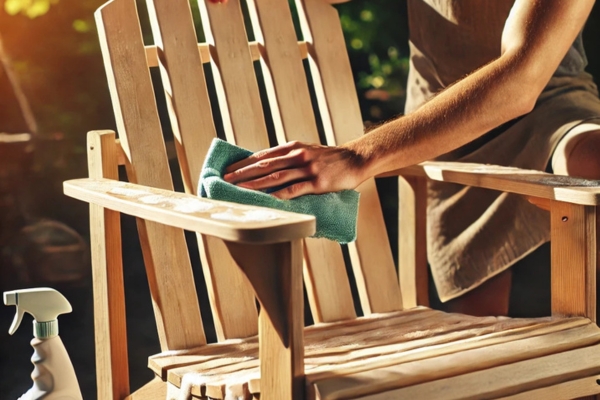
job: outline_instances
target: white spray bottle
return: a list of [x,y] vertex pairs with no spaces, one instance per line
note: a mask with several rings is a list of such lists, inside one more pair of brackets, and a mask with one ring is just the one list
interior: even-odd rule
[[4,292],[4,305],[16,305],[16,314],[9,331],[11,335],[18,329],[25,311],[34,317],[33,326],[34,338],[31,342],[34,352],[31,360],[34,365],[34,370],[31,375],[34,385],[18,400],[34,400],[38,399],[51,400],[82,400],[80,388],[71,362],[67,352],[58,334],[58,315],[73,311],[71,306],[65,297],[56,290],[49,288],[36,288]]

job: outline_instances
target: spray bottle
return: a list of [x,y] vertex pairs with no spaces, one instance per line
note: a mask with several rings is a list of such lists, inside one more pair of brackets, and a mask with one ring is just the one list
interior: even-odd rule
[[51,288],[36,288],[4,292],[4,305],[16,305],[16,314],[9,331],[11,335],[18,329],[25,311],[34,317],[33,326],[34,338],[31,342],[34,352],[31,360],[34,365],[34,369],[32,373],[33,385],[19,400],[34,400],[38,399],[51,400],[82,400],[80,388],[71,362],[67,352],[58,334],[58,315],[73,311],[71,306],[63,295]]

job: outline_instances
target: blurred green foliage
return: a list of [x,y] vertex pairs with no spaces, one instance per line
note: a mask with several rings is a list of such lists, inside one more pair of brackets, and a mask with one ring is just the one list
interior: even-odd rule
[[13,16],[18,14],[22,14],[32,19],[43,15],[47,13],[50,8],[51,4],[57,4],[59,0],[5,0],[4,8],[7,14]]
[[409,63],[408,34],[406,8],[406,2],[395,0],[379,0],[375,1],[355,0],[337,6],[349,54],[355,75],[364,120],[374,122],[388,119],[403,112],[405,98],[405,87]]

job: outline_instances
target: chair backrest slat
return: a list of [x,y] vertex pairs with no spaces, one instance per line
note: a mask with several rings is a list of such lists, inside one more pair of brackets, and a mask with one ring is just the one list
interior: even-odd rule
[[[265,85],[278,142],[283,143],[294,140],[318,143],[319,137],[300,49],[297,50],[297,41],[290,8],[286,1],[250,0],[247,2],[256,41],[264,48],[265,57],[261,57],[261,64]],[[323,239],[307,239],[305,243],[305,281],[313,318],[317,322],[328,322],[356,317],[349,282],[340,246],[334,242]]]
[[[363,133],[363,127],[357,95],[347,52],[337,10],[324,0],[296,0],[304,40],[308,43],[311,72],[315,85],[315,90],[323,122],[328,145],[341,144],[360,137]],[[360,295],[362,308],[364,313],[393,311],[402,309],[402,300],[378,195],[374,180],[369,180],[360,186],[361,196],[358,224],[358,239],[349,245],[349,249]]]
[[255,73],[247,38],[241,6],[238,0],[231,0],[224,4],[207,3],[203,0],[198,0],[202,25],[207,43],[211,46],[211,67],[219,101],[219,107],[223,121],[225,133],[228,141],[253,151],[260,150],[269,147],[269,143],[266,125],[262,109],[258,84]]
[[[137,183],[167,189],[173,189],[150,74],[148,70],[145,51],[136,7],[135,0],[112,0],[96,12],[97,23],[121,144],[131,166],[127,172],[130,180]],[[138,226],[162,350],[192,347],[206,343],[197,297],[195,293],[195,286],[183,231],[159,224],[138,220]]]
[[[197,186],[203,159],[216,135],[206,81],[198,47],[190,6],[188,0],[147,0],[153,36],[158,50],[162,82],[165,90],[171,124],[173,128],[178,158],[182,173],[185,187],[188,193],[197,193]],[[255,335],[258,331],[256,306],[252,289],[230,255],[222,241],[198,235],[201,260],[208,291],[218,340]]]

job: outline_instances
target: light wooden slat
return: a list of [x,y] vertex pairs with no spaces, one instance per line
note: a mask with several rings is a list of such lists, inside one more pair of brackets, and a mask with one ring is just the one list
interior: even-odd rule
[[584,397],[599,393],[600,389],[598,382],[600,375],[593,375],[591,376],[557,384],[542,388],[528,391],[514,395],[503,397],[498,400],[546,400],[550,399],[557,400],[578,399],[576,400],[596,399],[596,396]]
[[584,205],[600,205],[600,182],[581,178],[549,174],[545,172],[485,164],[453,162],[426,162],[419,165],[387,173],[380,176],[408,175],[413,176],[425,176],[433,180],[491,189],[520,194],[527,196]]
[[[159,65],[158,48],[154,45],[145,45],[147,61],[149,67],[156,67]],[[198,50],[200,57],[202,63],[208,63],[211,61],[210,46],[206,43],[197,43]],[[261,57],[261,45],[257,42],[249,42],[249,48],[251,55],[252,61],[258,61]],[[297,44],[302,58],[305,59],[308,55],[308,50],[306,42],[302,41],[298,41]]]
[[401,293],[387,233],[375,182],[372,178],[360,185],[357,189],[361,194],[357,225],[357,238],[355,242],[348,244],[348,248],[361,301],[362,310],[365,314],[395,311],[403,308]]
[[[77,179],[64,182],[64,193],[69,196],[154,222],[218,237],[225,240],[253,243],[272,243],[283,242],[311,235],[315,229],[314,217],[312,216],[202,198],[192,195],[123,182],[103,179]],[[180,348],[188,348],[196,346],[186,346]]]
[[202,0],[198,1],[204,34],[212,52],[210,63],[219,102],[219,108],[223,119],[225,134],[229,142],[253,151],[261,150],[269,147],[267,132],[261,104],[258,85],[255,74],[239,0],[231,0],[224,3],[215,4]]
[[[305,340],[308,347],[312,343],[316,345],[319,341],[331,337],[331,332],[335,330],[338,336],[349,335],[368,330],[373,330],[383,327],[394,326],[412,323],[416,321],[423,320],[439,314],[440,312],[422,308],[416,308],[407,311],[383,314],[374,314],[364,317],[332,323],[324,323],[310,326],[305,328]],[[257,336],[240,340],[230,340],[225,342],[182,351],[169,351],[149,357],[149,367],[158,375],[166,379],[168,370],[202,362],[219,356],[219,354],[251,354],[257,350],[258,340]]]
[[428,272],[426,242],[427,183],[424,177],[399,177],[398,181],[399,205],[398,255],[399,261],[399,281],[401,289],[403,306],[409,308],[418,305],[429,305],[428,288]]
[[[316,95],[328,145],[341,144],[361,136],[364,131],[356,91],[337,11],[329,4],[320,0],[296,0],[303,38],[309,45],[309,62]],[[392,311],[402,309],[402,300],[384,221],[374,180],[368,180],[357,189],[361,192],[361,199],[358,218],[358,232],[356,241],[348,245],[361,302],[363,313]]]
[[[424,318],[420,324],[413,323],[387,326],[372,331],[356,332],[357,336],[349,337],[341,342],[335,340],[344,334],[331,329],[306,333],[306,368],[309,379],[314,380],[335,376],[342,372],[347,374],[454,353],[470,349],[482,347],[582,327],[587,327],[585,331],[578,331],[577,337],[591,336],[598,337],[598,328],[585,319],[550,321],[535,323],[535,320],[507,321],[511,325],[510,329],[500,329],[493,318],[488,318],[486,324],[456,325],[462,316],[449,317],[440,312],[442,318]],[[176,385],[181,385],[181,377],[187,373],[203,372],[205,387],[212,393],[225,390],[227,382],[241,382],[250,380],[250,390],[253,394],[260,390],[260,381],[254,377],[258,372],[258,361],[256,357],[256,349],[245,347],[232,347],[230,352],[223,349],[224,358],[212,355],[196,356],[200,365],[169,369],[168,376],[169,381]],[[425,335],[420,339],[414,339],[415,330],[433,334],[439,325],[441,330],[432,336]],[[312,335],[327,332],[333,337],[329,341]],[[198,385],[195,393],[202,395],[204,389]],[[397,336],[387,336],[387,332],[397,332]],[[377,339],[378,335],[383,335],[383,339]]]
[[[96,11],[96,17],[101,45],[115,116],[122,147],[131,165],[127,172],[130,181],[169,190],[173,189],[162,136],[152,84],[148,68],[135,2],[131,0],[113,0]],[[179,348],[201,345],[206,342],[203,329],[197,297],[193,295],[196,291],[183,231],[158,224],[138,220],[138,230],[152,296],[158,331],[162,349]]]
[[[126,321],[120,223],[120,213],[90,203],[90,243],[91,247],[94,308],[94,326],[96,357],[97,397],[109,400],[120,399],[129,394],[129,381]],[[91,177],[99,178],[118,179],[118,153],[115,141],[115,133],[111,131],[95,131],[88,133],[87,141],[88,151],[88,170]]]
[[595,322],[596,316],[596,260],[597,254],[596,207],[575,205],[561,202],[553,202],[551,206],[551,269],[551,298],[553,315],[575,315],[588,317]]
[[[456,354],[465,350],[481,348],[492,345],[565,331],[565,327],[575,326],[569,336],[573,341],[580,340],[579,344],[599,341],[598,329],[587,321],[584,325],[579,321],[569,325],[560,326],[560,324],[550,325],[546,327],[535,325],[536,329],[526,327],[512,331],[492,332],[489,328],[473,329],[469,333],[471,338],[461,338],[461,332],[452,333],[408,342],[404,344],[396,345],[394,350],[377,357],[349,362],[342,361],[337,364],[317,364],[320,356],[311,354],[319,351],[319,347],[313,348],[309,345],[306,349],[307,358],[305,358],[307,378],[311,382],[328,378],[334,378],[344,374],[368,372],[374,369],[384,369],[391,365],[413,363],[450,354]],[[196,385],[193,393],[204,396],[205,390],[211,397],[220,398],[216,393],[224,392],[229,384],[236,384],[249,381],[249,388],[252,393],[260,392],[260,381],[258,371],[258,365],[256,360],[247,360],[248,355],[242,354],[238,355],[232,354],[230,358],[209,360],[203,367],[192,367],[169,371],[169,381],[177,385],[181,382],[181,374],[203,371],[202,386]],[[445,342],[448,337],[461,340]],[[477,368],[477,366],[468,366],[464,368]],[[373,352],[378,348],[374,347]]]
[[[459,354],[463,351],[515,341],[565,330],[564,326],[539,324],[539,325],[519,327],[505,331],[495,332],[493,326],[476,327],[457,331],[451,331],[447,334],[420,339],[404,343],[392,344],[363,349],[353,352],[353,358],[345,360],[349,355],[343,353],[328,357],[308,357],[306,361],[307,377],[312,382],[334,378],[341,375],[358,374],[390,367],[395,365],[409,363],[450,354]],[[597,328],[588,323],[585,332],[581,330],[577,335],[588,334],[594,336],[598,340]],[[249,380],[252,393],[259,392],[260,386],[260,380]],[[357,357],[360,352],[362,357]]]
[[216,133],[202,64],[199,54],[195,51],[197,44],[192,15],[188,1],[146,0],[155,44],[160,49],[162,62],[160,70],[169,112],[185,189],[189,193],[196,193],[204,156],[207,152]]
[[[297,42],[290,9],[286,2],[266,0],[248,0],[248,8],[256,40],[264,49],[265,57],[261,57],[261,66],[278,142],[283,143],[294,140],[318,143],[319,138],[300,51],[294,51]],[[306,288],[315,322],[334,321],[356,317],[349,281],[340,246],[333,241],[322,239],[309,239],[304,242],[306,247],[305,260],[306,265],[305,274]]]
[[[224,343],[218,347],[212,345],[183,352],[168,352],[154,356],[149,359],[149,366],[156,374],[164,378],[171,377],[173,383],[179,385],[181,376],[190,371],[208,368],[214,372],[217,367],[231,367],[236,370],[235,362],[249,357],[252,359],[250,365],[257,366],[258,343],[257,336],[240,341],[234,341],[230,343]],[[380,329],[387,329],[402,328],[405,335],[416,322],[425,320],[440,313],[429,310],[425,312],[421,312],[404,315],[383,316],[379,318],[363,318],[318,326],[319,329],[305,329],[306,347],[310,353],[316,353],[320,355],[330,354],[332,348],[342,351],[343,346],[353,346],[353,338],[365,331],[376,332]],[[188,369],[180,367],[192,366],[194,364],[199,364]],[[332,332],[336,333],[332,339]]]
[[[174,134],[179,163],[186,193],[197,193],[197,187],[204,156],[208,151],[212,141],[216,134],[202,63],[195,50],[198,46],[189,4],[188,0],[147,0],[155,43],[161,50],[162,59],[164,63],[161,67],[161,77],[165,88],[170,119]],[[198,235],[200,253],[218,340],[236,337],[244,337],[254,335],[258,332],[257,313],[253,291],[232,259],[222,242]]]
[[311,312],[315,323],[338,321],[356,317],[355,309],[350,287],[350,283],[345,269],[345,265],[341,248],[337,243],[325,239],[307,238],[305,242],[305,259],[304,280]]
[[550,384],[559,383],[565,380],[588,376],[600,372],[600,349],[598,331],[590,336],[580,335],[579,329],[572,330],[489,346],[390,367],[377,369],[316,382],[316,391],[320,400],[329,400],[345,398],[366,398],[376,400],[406,398],[415,399],[460,399],[495,398]]

